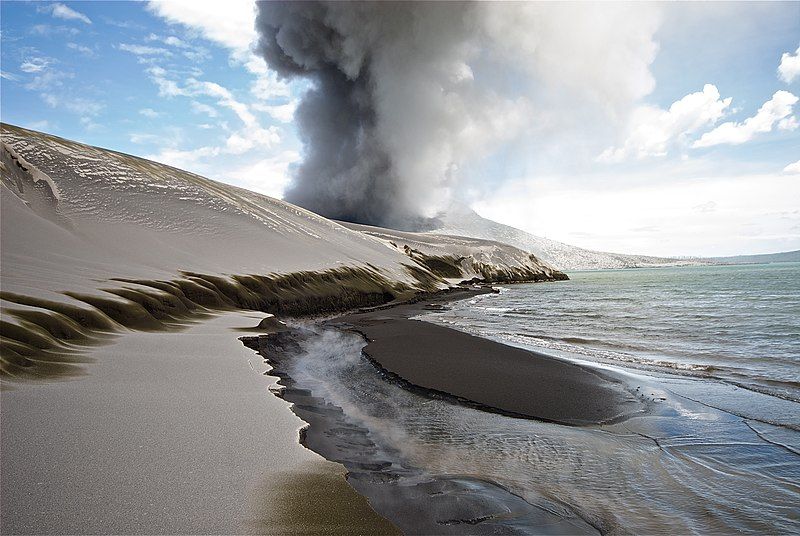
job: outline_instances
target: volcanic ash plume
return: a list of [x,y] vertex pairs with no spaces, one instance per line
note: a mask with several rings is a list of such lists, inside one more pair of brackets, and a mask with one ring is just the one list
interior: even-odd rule
[[[258,47],[269,67],[285,78],[306,78],[311,84],[294,116],[306,153],[284,198],[330,218],[405,228],[418,227],[447,204],[467,161],[476,160],[532,123],[531,79],[544,80],[559,98],[570,93],[558,85],[560,77],[592,73],[600,53],[619,56],[619,47],[635,48],[648,41],[655,27],[642,30],[642,19],[638,17],[635,40],[628,31],[603,22],[625,20],[625,12],[613,20],[614,7],[576,16],[560,7],[494,3],[412,2],[258,2]],[[629,81],[603,69],[602,76],[610,79],[609,98],[619,99]],[[626,64],[649,76],[649,58],[631,57]],[[582,39],[590,60],[564,41],[571,32]],[[585,80],[560,80],[579,89],[586,87]],[[602,85],[594,80],[593,95],[603,93]],[[514,69],[523,74],[516,80],[506,74]],[[571,114],[575,103],[564,103]],[[593,35],[605,38],[592,43]]]

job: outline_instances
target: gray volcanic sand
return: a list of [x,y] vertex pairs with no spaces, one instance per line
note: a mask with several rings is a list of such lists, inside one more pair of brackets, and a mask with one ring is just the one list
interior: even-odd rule
[[129,333],[108,346],[94,349],[90,354],[97,359],[84,376],[74,381],[14,383],[1,392],[2,534],[37,533],[312,533],[385,533],[397,530],[377,515],[345,481],[343,467],[327,461],[298,444],[298,429],[304,424],[288,410],[288,404],[266,391],[273,378],[263,376],[261,360],[239,342],[234,328],[256,325],[263,315],[231,313],[194,325],[185,331],[161,333]]
[[501,412],[565,424],[582,425],[617,422],[644,410],[644,406],[621,376],[531,351],[510,346],[464,333],[457,330],[407,318],[422,311],[421,305],[406,305],[390,309],[349,315],[339,319],[365,335],[369,341],[363,352],[387,371],[416,386],[448,394]]

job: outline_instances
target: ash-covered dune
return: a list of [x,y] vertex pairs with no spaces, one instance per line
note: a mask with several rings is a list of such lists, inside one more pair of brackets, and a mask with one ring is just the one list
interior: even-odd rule
[[467,239],[404,235],[398,247],[399,234],[393,232],[395,246],[382,236],[349,228],[288,203],[139,158],[4,124],[2,128],[2,302],[2,334],[0,370],[4,376],[54,375],[75,372],[82,348],[126,329],[155,330],[173,327],[210,310],[249,309],[288,315],[317,314],[382,303],[419,292],[441,289],[454,279],[481,279],[492,281],[557,279],[563,276],[529,254],[506,245]]
[[381,239],[391,246],[403,252],[436,274],[445,278],[462,279],[466,276],[472,279],[500,282],[563,280],[568,277],[526,251],[496,241],[470,237],[431,233],[419,233],[399,231],[364,225],[341,222],[345,227]]

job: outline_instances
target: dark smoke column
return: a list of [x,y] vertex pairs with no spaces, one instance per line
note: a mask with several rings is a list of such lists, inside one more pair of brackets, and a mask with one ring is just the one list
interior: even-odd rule
[[397,180],[393,175],[389,156],[379,141],[376,131],[376,113],[369,70],[369,58],[357,36],[344,36],[341,28],[376,24],[369,18],[374,9],[394,10],[401,17],[403,9],[400,5],[371,6],[344,3],[339,8],[322,2],[258,2],[257,29],[260,37],[258,47],[269,67],[285,78],[306,77],[313,82],[296,111],[295,117],[306,154],[285,197],[287,201],[297,204],[330,218],[362,223],[384,224],[407,217],[393,202]]

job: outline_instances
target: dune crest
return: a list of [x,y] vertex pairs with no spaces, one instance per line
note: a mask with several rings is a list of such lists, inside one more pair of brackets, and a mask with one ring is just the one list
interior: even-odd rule
[[2,128],[2,291],[0,304],[3,314],[0,371],[4,377],[49,377],[81,373],[85,348],[126,330],[150,331],[179,328],[214,311],[238,309],[265,311],[285,317],[330,313],[406,299],[417,293],[436,291],[463,280],[494,282],[554,280],[566,277],[527,252],[488,240],[415,234],[340,224],[288,203],[147,160],[4,124]]

